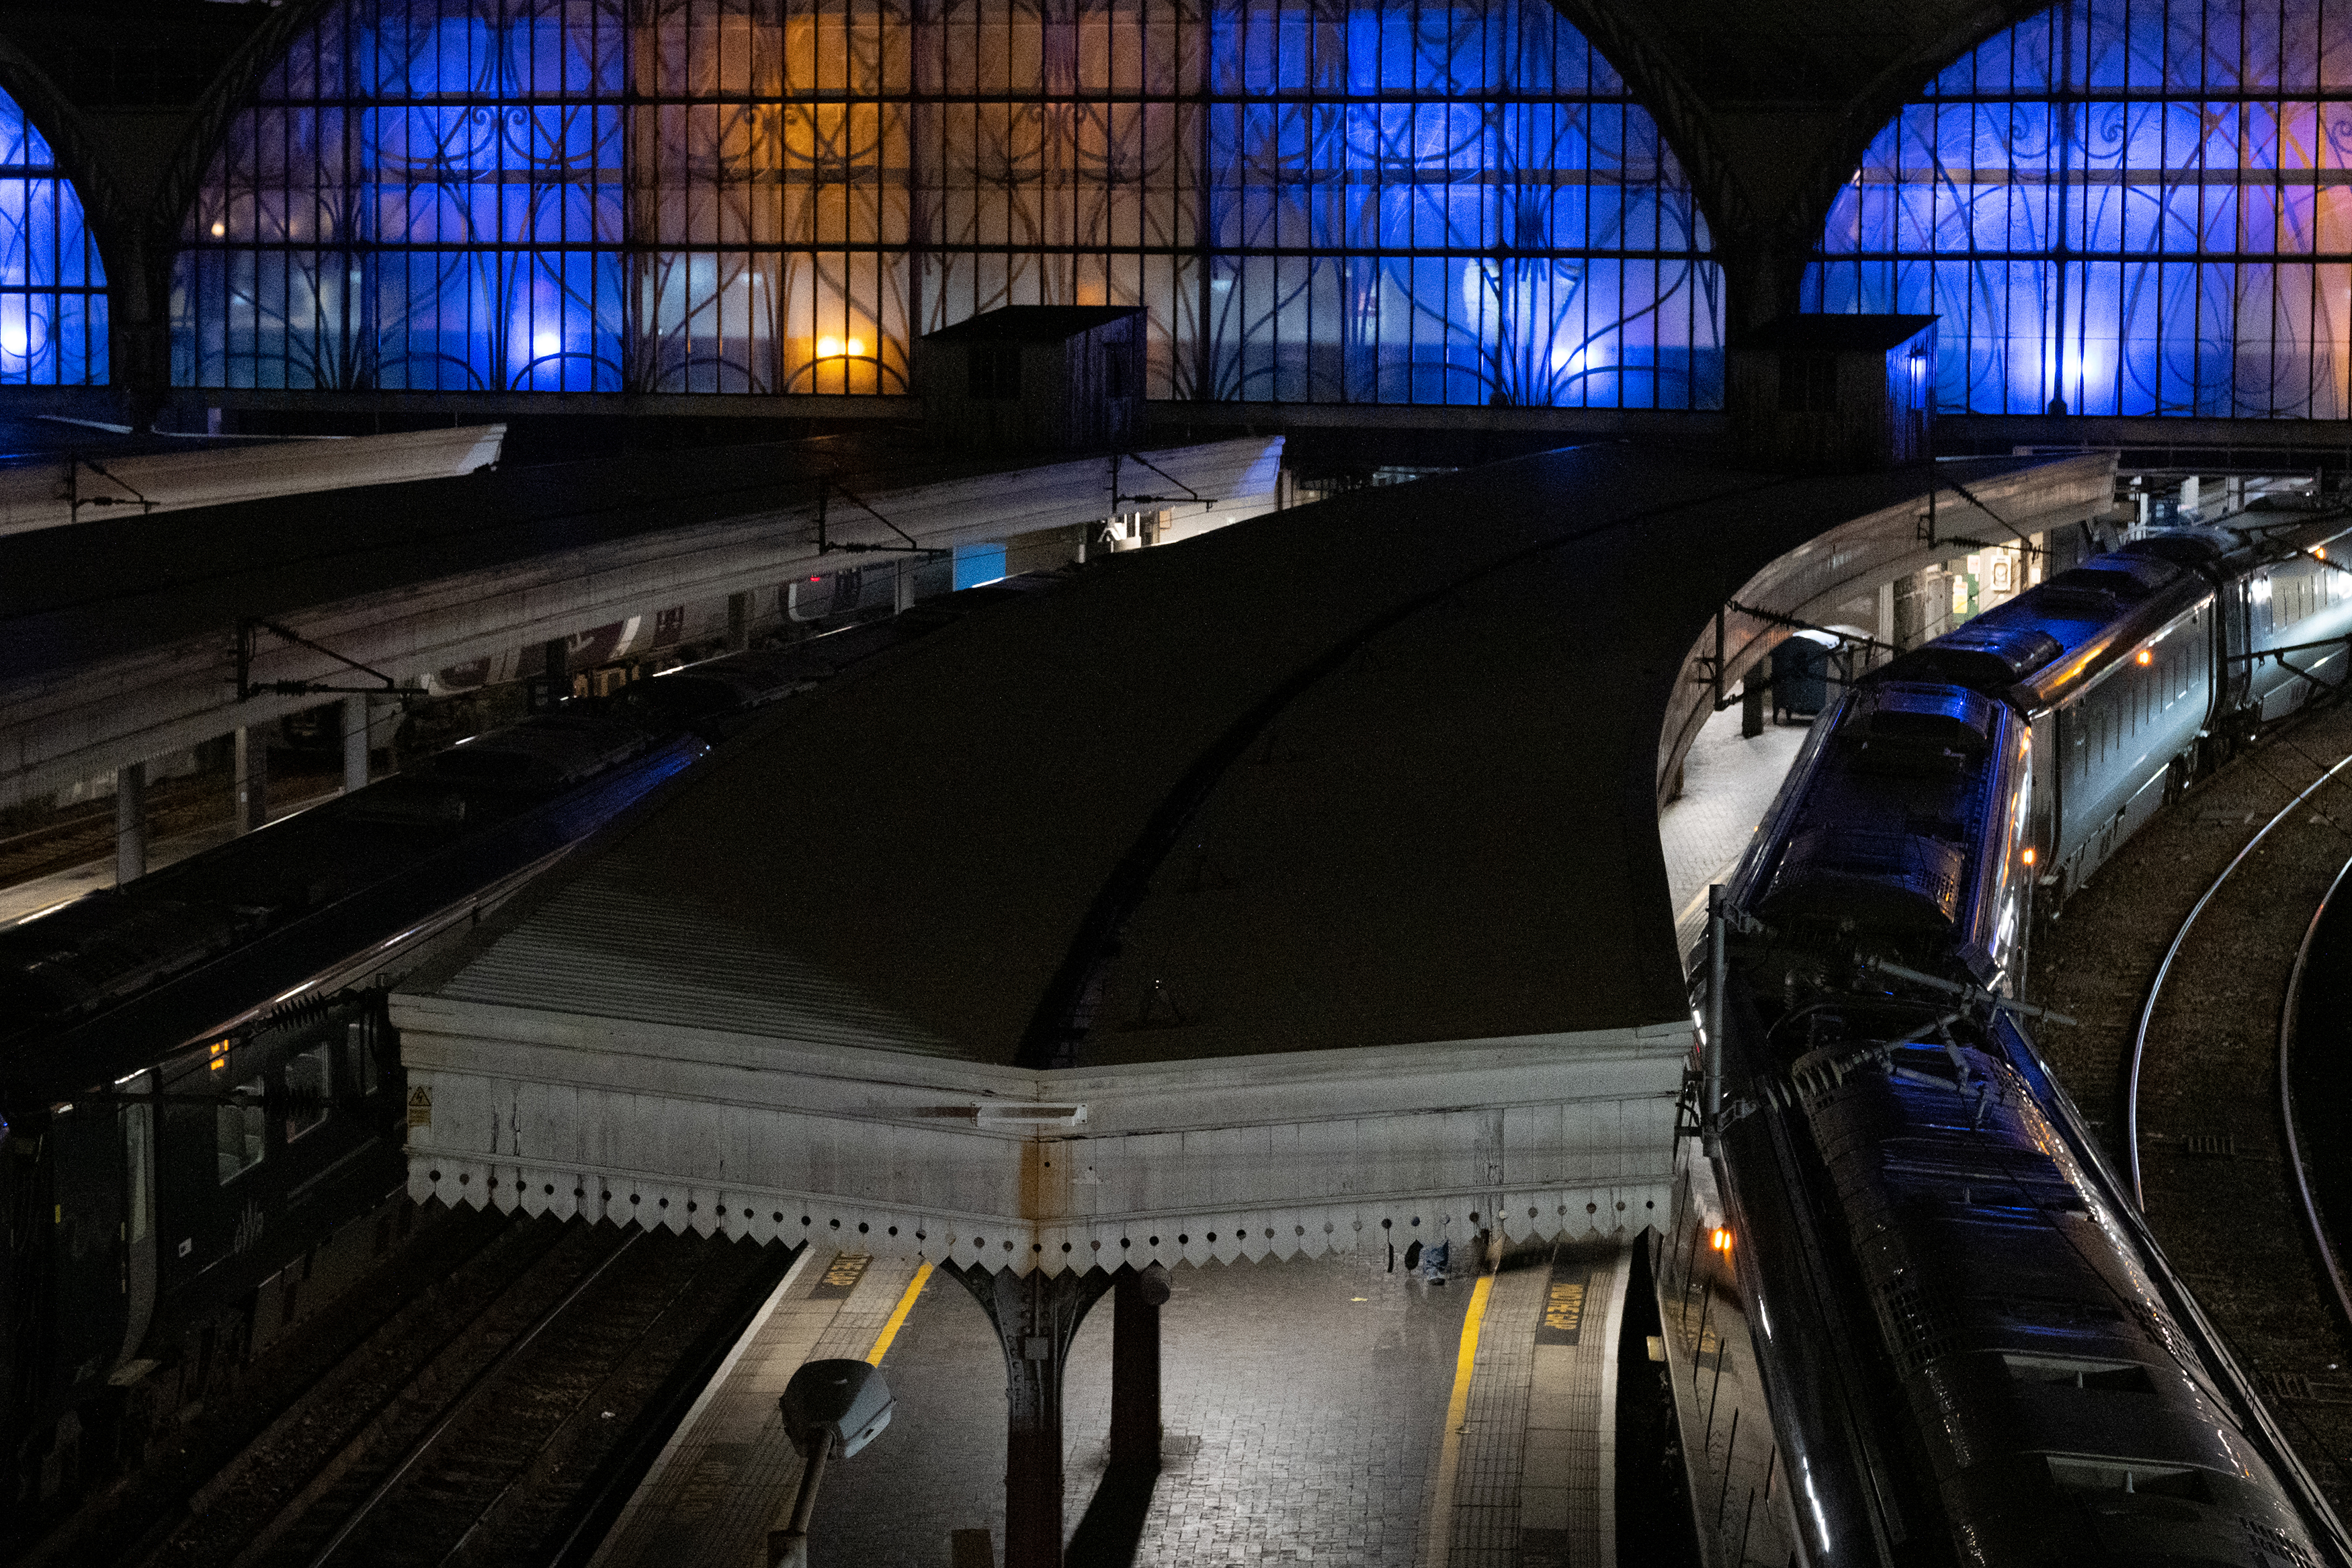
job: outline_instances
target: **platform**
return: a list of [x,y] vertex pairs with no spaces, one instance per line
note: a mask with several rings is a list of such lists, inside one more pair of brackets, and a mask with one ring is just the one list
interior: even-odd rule
[[1707,886],[1728,880],[1780,789],[1809,729],[1810,724],[1768,725],[1759,737],[1742,737],[1740,710],[1736,706],[1711,716],[1686,754],[1683,794],[1659,810],[1658,830],[1666,864],[1669,896],[1675,905],[1677,950],[1688,952],[1705,929]]
[[[1547,1249],[1512,1259],[1483,1287],[1474,1267],[1436,1286],[1372,1253],[1273,1269],[1245,1265],[1175,1270],[1165,1317],[1162,1469],[1144,1500],[1101,1496],[1109,1396],[1108,1303],[1086,1321],[1073,1347],[1066,1404],[1070,1442],[1065,1503],[1076,1563],[1125,1545],[1135,1563],[1208,1568],[1265,1557],[1407,1568],[1601,1568],[1614,1562],[1613,1355],[1628,1275],[1622,1249],[1568,1255]],[[812,1560],[892,1568],[938,1568],[956,1530],[1003,1531],[1003,1376],[986,1319],[955,1282],[915,1266],[819,1245],[798,1261],[734,1358],[642,1483],[593,1561],[594,1568],[754,1568],[797,1489],[801,1465],[782,1432],[774,1399],[803,1360],[877,1356],[898,1403],[891,1427],[865,1452],[829,1471],[812,1535]],[[1465,1375],[1460,1351],[1475,1313],[1475,1366]]]

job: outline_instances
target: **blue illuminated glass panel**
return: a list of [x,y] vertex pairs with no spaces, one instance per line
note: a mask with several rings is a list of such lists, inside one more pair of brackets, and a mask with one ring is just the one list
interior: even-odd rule
[[2077,414],[2347,417],[2347,318],[2352,299],[2352,15],[2331,16],[2315,5],[2204,0],[2072,0],[1995,37],[1953,66],[1880,133],[1834,206],[1804,287],[1807,308],[1939,314],[1938,406],[1952,413],[2041,413],[2058,402]]
[[1150,396],[1685,408],[1720,404],[1719,276],[1685,176],[1622,81],[1543,0],[344,0],[295,47],[234,124],[184,231],[173,291],[175,380],[193,386],[870,394],[907,392],[908,339],[1004,304],[1138,304],[1148,308]]
[[1576,30],[1539,0],[1471,0],[1449,5],[1408,0],[1244,0],[1213,11],[1208,392],[1216,398],[1692,408],[1719,402],[1719,281],[1687,183],[1651,119]]
[[104,383],[108,378],[108,310],[104,269],[74,186],[57,172],[50,146],[11,98],[0,93],[0,384],[66,385]]

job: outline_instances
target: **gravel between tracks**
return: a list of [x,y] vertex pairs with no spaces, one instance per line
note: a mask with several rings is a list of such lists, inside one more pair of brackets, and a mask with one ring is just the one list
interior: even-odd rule
[[[2304,1233],[2278,1113],[2277,1034],[2286,984],[2306,923],[2352,846],[2352,769],[2279,827],[2213,899],[2176,962],[2149,1030],[2141,1082],[2140,1149],[2147,1218],[2167,1254],[2252,1374],[2309,1468],[2339,1511],[2352,1511],[2352,1354],[2327,1304],[2327,1285]],[[2311,714],[2201,781],[2132,841],[2035,936],[2029,996],[2082,1020],[2078,1028],[2042,1025],[2035,1037],[2126,1181],[2124,1098],[2132,1028],[2155,971],[2181,920],[2251,835],[2352,747],[2352,707]]]

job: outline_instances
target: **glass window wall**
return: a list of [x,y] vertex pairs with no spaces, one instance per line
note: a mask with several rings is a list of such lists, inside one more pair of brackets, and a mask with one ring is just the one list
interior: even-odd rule
[[2352,284],[2352,15],[2302,0],[2071,0],[1997,36],[1945,71],[1880,133],[1834,205],[1804,290],[1807,309],[1921,312],[1941,316],[1938,406],[1948,413],[2347,417],[2346,335]]
[[1622,81],[1543,0],[344,0],[297,44],[236,120],[187,223],[173,283],[174,380],[199,387],[880,394],[908,392],[909,337],[1005,304],[1140,304],[1149,309],[1151,397],[1692,408],[1719,403],[1719,279],[1685,177]]

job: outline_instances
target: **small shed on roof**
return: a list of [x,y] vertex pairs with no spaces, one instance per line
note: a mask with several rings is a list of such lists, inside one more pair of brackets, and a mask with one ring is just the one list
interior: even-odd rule
[[1927,460],[1933,455],[1934,385],[1937,317],[1923,315],[1871,315],[1837,313],[1785,316],[1749,334],[1730,350],[1728,405],[1742,461],[1769,471],[1870,472]]
[[914,368],[929,436],[943,445],[1030,453],[1097,450],[1127,446],[1140,435],[1144,412],[1145,311],[1138,306],[1013,306],[989,311],[925,336],[918,343]]

